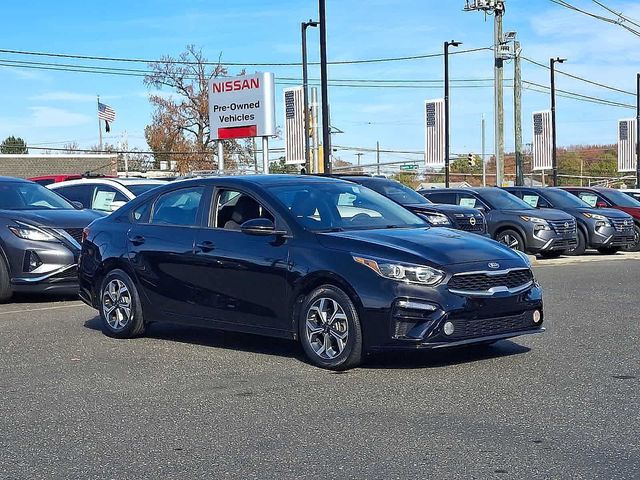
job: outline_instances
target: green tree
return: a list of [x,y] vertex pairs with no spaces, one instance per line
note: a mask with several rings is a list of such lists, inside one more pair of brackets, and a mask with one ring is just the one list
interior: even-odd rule
[[5,139],[0,146],[0,153],[5,154],[29,154],[26,142],[22,138],[18,137],[10,136]]
[[276,174],[296,174],[300,173],[301,166],[295,165],[290,165],[286,164],[286,160],[285,157],[279,157],[278,161],[274,161],[270,162],[269,167],[269,173]]

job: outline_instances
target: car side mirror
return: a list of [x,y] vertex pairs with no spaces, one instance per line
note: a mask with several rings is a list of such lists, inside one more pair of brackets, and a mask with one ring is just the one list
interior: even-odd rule
[[599,201],[596,204],[596,208],[606,208],[607,206],[607,204],[605,202]]
[[483,206],[480,205],[480,206],[475,207],[475,209],[479,210],[481,212],[485,213],[487,209]]
[[287,235],[285,231],[280,231],[276,230],[274,222],[268,219],[264,218],[255,218],[257,219],[252,219],[245,222],[240,227],[242,232],[248,235],[259,236],[268,236],[272,235],[281,236]]
[[83,206],[82,202],[76,201],[71,201],[73,202],[69,202],[77,209],[81,209],[80,210],[84,209],[84,204]]

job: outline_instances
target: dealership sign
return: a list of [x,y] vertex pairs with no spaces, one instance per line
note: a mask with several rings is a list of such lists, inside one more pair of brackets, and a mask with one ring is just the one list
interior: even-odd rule
[[214,78],[209,82],[209,111],[211,132],[210,137],[215,140],[256,137],[276,136],[275,119],[275,99],[274,77],[273,73],[257,73],[257,74],[234,77]]

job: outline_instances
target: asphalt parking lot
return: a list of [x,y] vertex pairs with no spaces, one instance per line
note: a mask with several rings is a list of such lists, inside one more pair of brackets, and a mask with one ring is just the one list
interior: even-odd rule
[[198,329],[153,325],[147,338],[119,341],[103,336],[96,313],[75,300],[59,301],[26,297],[0,308],[0,478],[21,479],[62,478],[377,478],[502,478],[640,479],[640,338],[638,289],[640,276],[640,254],[611,257],[594,256],[538,262],[534,271],[545,289],[547,334],[505,341],[488,348],[373,356],[363,367],[339,375],[305,364],[300,348],[292,342]]

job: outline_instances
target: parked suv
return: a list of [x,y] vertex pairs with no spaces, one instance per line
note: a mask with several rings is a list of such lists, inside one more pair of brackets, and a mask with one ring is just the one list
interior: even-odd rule
[[81,204],[85,208],[110,213],[116,210],[134,198],[143,193],[166,183],[165,181],[139,178],[85,178],[47,185],[48,188],[61,195],[68,200],[77,204]]
[[599,209],[593,208],[579,198],[564,190],[557,188],[508,187],[504,189],[517,196],[535,208],[542,209],[554,208],[565,212],[571,215],[576,219],[578,229],[577,233],[578,241],[576,248],[567,253],[574,255],[580,255],[584,253],[587,247],[597,249],[600,253],[609,254],[615,253],[620,250],[621,246],[626,246],[630,237],[618,231],[618,226],[628,222],[632,226],[632,218],[623,212],[613,209]]
[[640,202],[619,190],[610,188],[594,187],[564,187],[565,190],[580,198],[592,207],[597,208],[612,208],[623,211],[631,216],[633,220],[631,225],[622,224],[616,226],[618,236],[627,238],[620,238],[618,243],[623,246],[626,241],[625,250],[632,251],[640,251]]
[[553,209],[538,211],[519,198],[499,188],[488,187],[472,189],[431,189],[418,191],[432,202],[464,206],[478,209],[485,214],[489,233],[492,238],[514,249],[548,257],[556,257],[577,246],[576,220],[569,214]]
[[334,177],[360,184],[383,195],[422,217],[433,227],[448,227],[473,233],[487,235],[486,222],[483,214],[476,209],[454,205],[436,205],[415,191],[397,181],[385,178],[360,175],[348,175],[342,176],[338,175]]

